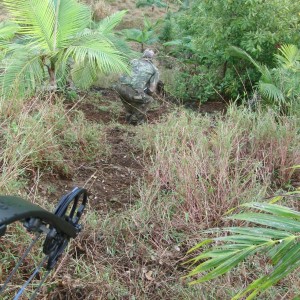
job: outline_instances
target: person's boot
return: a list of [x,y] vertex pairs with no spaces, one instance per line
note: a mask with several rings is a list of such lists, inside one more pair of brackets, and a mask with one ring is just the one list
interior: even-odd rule
[[131,115],[130,119],[129,119],[128,123],[132,125],[137,125],[138,121],[138,119],[135,115]]
[[139,115],[137,118],[137,125],[141,125],[147,122],[147,118],[146,115]]
[[125,119],[128,124],[129,122],[130,124],[130,122],[132,115],[133,114],[127,113],[126,112]]

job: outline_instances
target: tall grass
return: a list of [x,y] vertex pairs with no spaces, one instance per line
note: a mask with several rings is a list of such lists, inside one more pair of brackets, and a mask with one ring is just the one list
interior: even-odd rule
[[108,154],[109,149],[106,144],[106,138],[102,124],[88,124],[81,112],[76,111],[75,107],[66,110],[62,101],[57,101],[53,104],[50,98],[37,97],[20,103],[15,103],[13,108],[5,102],[0,103],[2,115],[1,124],[0,138],[2,146],[0,150],[1,155],[0,176],[0,192],[9,192],[15,189],[17,190],[21,187],[22,183],[30,174],[34,176],[38,170],[48,173],[55,173],[59,175],[67,176],[72,173],[72,166],[74,161],[80,159],[85,160]]
[[[239,203],[260,199],[280,189],[290,188],[289,181],[292,175],[290,166],[299,164],[299,136],[297,119],[276,116],[272,111],[255,113],[232,106],[225,115],[213,116],[203,116],[182,110],[175,111],[158,124],[147,125],[135,128],[137,132],[135,139],[128,141],[143,149],[146,170],[138,185],[132,188],[139,191],[139,199],[133,205],[117,212],[103,213],[89,209],[84,226],[84,230],[74,241],[45,285],[44,293],[50,299],[183,299],[228,299],[236,293],[247,280],[259,271],[265,272],[259,259],[243,265],[239,272],[235,271],[228,276],[217,279],[214,285],[206,284],[190,288],[178,278],[187,272],[181,264],[187,249],[199,239],[199,233],[201,229],[220,225],[224,222],[221,216]],[[80,159],[80,155],[88,153],[85,148],[92,144],[88,140],[105,142],[105,136],[91,134],[88,125],[80,113],[76,112],[76,108],[66,113],[62,104],[58,102],[43,112],[43,107],[49,105],[38,100],[33,100],[32,104],[27,103],[22,111],[26,121],[16,115],[2,120],[3,132],[1,138],[4,142],[8,131],[21,141],[20,134],[26,132],[23,136],[36,149],[52,149],[62,154],[62,162],[73,159]],[[60,168],[47,153],[26,148],[26,143],[20,148],[23,159],[16,164],[16,179],[20,180],[20,169],[24,171],[49,168],[49,172],[59,172]],[[291,294],[296,288],[297,278],[291,276],[294,288],[288,279],[272,289],[266,299],[278,299],[287,295],[287,289]],[[29,127],[36,128],[28,120],[34,116],[36,111],[44,116],[39,119],[35,134],[27,132]],[[10,140],[11,156],[17,155],[17,147],[13,148]],[[7,149],[7,167],[12,160]],[[13,259],[14,254],[5,258],[6,264]],[[108,148],[100,149],[99,153],[106,153]],[[34,137],[44,136],[48,136],[35,141]],[[13,119],[18,126],[13,130]],[[88,156],[99,152],[93,150]]]
[[[84,162],[108,155],[110,150],[107,144],[103,125],[89,122],[85,118],[82,112],[76,110],[76,102],[73,107],[67,109],[62,99],[58,98],[40,96],[22,101],[0,102],[0,109],[2,113],[0,117],[1,126],[0,135],[1,146],[0,151],[0,194],[21,194],[32,201],[51,211],[56,203],[49,203],[48,199],[31,190],[32,182],[38,189],[39,179],[42,175],[71,176],[74,171],[73,166]],[[21,224],[10,226],[6,235],[1,238],[3,244],[0,248],[0,272],[0,282],[4,281],[8,274],[31,240],[32,236],[23,229]],[[35,248],[20,269],[20,273],[15,275],[12,282],[1,299],[10,299],[16,292],[28,274],[33,271],[36,262],[42,258],[41,242],[39,246]],[[49,285],[50,290],[57,284],[56,280]]]
[[[138,185],[140,199],[130,208],[124,212],[108,214],[104,219],[93,219],[98,225],[89,231],[89,237],[83,238],[84,247],[89,254],[86,262],[90,267],[96,265],[97,274],[93,271],[93,277],[103,289],[90,286],[99,295],[99,299],[120,299],[128,297],[135,299],[230,299],[254,274],[266,272],[259,258],[224,277],[216,280],[213,286],[208,283],[190,288],[178,278],[186,272],[181,264],[186,251],[198,241],[201,229],[222,225],[224,214],[239,203],[260,199],[273,193],[279,189],[289,187],[288,183],[293,173],[287,168],[299,162],[299,133],[296,119],[275,116],[272,111],[255,113],[232,106],[225,116],[202,116],[182,110],[176,111],[158,124],[138,127],[135,142],[144,151],[146,168],[144,178]],[[273,289],[266,295],[267,299],[278,299],[287,295],[285,286],[289,286],[289,295],[296,291],[287,280]]]
[[[144,212],[148,211],[152,218],[161,219],[163,215],[167,215],[174,228],[184,226],[207,227],[220,225],[222,217],[227,211],[242,202],[261,199],[289,182],[292,173],[289,167],[300,163],[299,148],[299,137],[296,119],[276,116],[272,111],[255,113],[231,106],[226,115],[213,118],[201,116],[183,111],[175,112],[159,125],[144,127],[139,131],[137,139],[144,150],[150,153],[151,160],[149,168],[149,184],[141,188],[141,200]],[[157,211],[153,212],[156,206]]]

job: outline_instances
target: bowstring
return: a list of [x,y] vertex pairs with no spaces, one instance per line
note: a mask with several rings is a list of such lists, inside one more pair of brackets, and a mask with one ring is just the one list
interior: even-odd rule
[[37,287],[29,300],[31,300],[35,299],[35,298],[41,287],[47,278],[51,271],[52,270],[48,270],[43,277],[40,282],[38,286]]
[[[13,300],[18,300],[19,298],[24,292],[26,288],[30,283],[34,277],[38,274],[41,268],[45,262],[48,258],[48,254],[47,256],[45,256],[29,278],[22,286],[15,297],[14,296]],[[45,274],[48,275],[48,272]],[[38,287],[40,287],[39,285]]]
[[19,260],[18,262],[10,273],[6,280],[2,286],[0,290],[0,294],[4,292],[7,286],[11,279],[18,269],[22,263],[23,261],[27,256],[30,252],[33,247],[37,242],[41,236],[41,233],[37,233],[35,237],[30,244]]

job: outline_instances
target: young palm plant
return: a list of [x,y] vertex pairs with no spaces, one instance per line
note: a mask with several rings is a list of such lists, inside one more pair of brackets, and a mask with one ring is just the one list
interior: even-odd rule
[[123,30],[123,32],[124,36],[127,41],[131,41],[139,43],[141,47],[141,52],[145,51],[144,50],[145,45],[151,45],[157,42],[158,40],[158,36],[156,32],[161,23],[161,20],[156,21],[155,23],[151,23],[150,20],[145,17],[143,21],[144,21],[144,25],[143,29],[131,28],[133,29],[127,29]]
[[[249,257],[260,253],[265,255],[273,266],[272,271],[265,275],[255,280],[245,289],[231,299],[252,299],[272,286],[300,266],[300,212],[294,210],[274,203],[285,196],[277,196],[268,203],[250,203],[242,205],[242,208],[250,209],[250,212],[242,212],[229,217],[227,219],[243,221],[247,223],[253,223],[253,227],[246,226],[223,228],[221,232],[226,233],[225,236],[217,237],[204,240],[189,251],[189,253],[202,248],[203,252],[187,262],[198,265],[185,277],[191,277],[200,276],[200,278],[195,279],[189,284],[196,284],[211,280],[228,272]],[[213,232],[220,233],[220,228],[213,230]],[[299,198],[300,192],[296,192],[296,196]],[[289,197],[292,193],[285,195]],[[207,247],[210,243],[211,245],[207,250]]]
[[[1,61],[0,92],[2,97],[24,97],[30,95],[39,88],[47,86],[53,89],[65,86],[68,77],[71,73],[75,85],[85,88],[91,85],[99,73],[120,72],[127,71],[127,58],[125,54],[128,50],[121,51],[112,32],[115,26],[119,24],[126,11],[119,12],[103,20],[98,24],[93,24],[89,7],[74,0],[2,0],[11,17],[10,28],[3,23],[0,27],[0,51],[4,57]],[[15,37],[11,42],[11,36],[4,33],[16,31]]]
[[229,48],[229,54],[245,59],[252,63],[256,69],[260,72],[261,76],[257,86],[259,93],[263,96],[267,103],[281,108],[289,105],[289,102],[296,99],[299,95],[300,91],[298,82],[300,78],[300,50],[294,45],[282,45],[279,50],[279,54],[275,55],[277,65],[275,68],[271,69],[264,65],[254,60],[248,53],[241,49],[233,46]]

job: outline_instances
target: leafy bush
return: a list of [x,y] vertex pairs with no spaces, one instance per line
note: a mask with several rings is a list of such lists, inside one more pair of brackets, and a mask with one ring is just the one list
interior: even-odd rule
[[[260,78],[256,69],[242,62],[236,65],[226,51],[229,46],[233,45],[244,49],[255,59],[271,68],[274,66],[273,55],[282,44],[287,43],[298,44],[299,40],[297,25],[299,18],[297,4],[291,0],[278,1],[280,0],[264,1],[257,0],[249,1],[229,1],[197,0],[192,2],[189,8],[182,13],[177,15],[176,19],[179,26],[177,41],[184,41],[184,37],[191,37],[191,42],[188,49],[190,53],[189,58],[194,60],[197,65],[205,66],[210,74],[211,90],[208,94],[213,94],[213,89],[226,98],[234,99],[239,95],[252,91],[252,85]],[[185,58],[182,48],[178,44],[172,46],[175,54],[169,51],[173,56]],[[197,75],[192,68],[188,71],[190,79]],[[201,94],[201,87],[196,93]]]
[[214,90],[212,74],[205,67],[201,66],[195,66],[192,74],[190,65],[178,64],[176,65],[172,65],[170,70],[165,70],[162,76],[163,80],[165,84],[165,88],[167,92],[182,102],[198,101],[203,103],[210,99],[216,99],[216,94]]
[[235,56],[241,57],[251,62],[261,75],[260,79],[257,84],[257,88],[263,99],[265,104],[271,105],[275,108],[278,108],[283,111],[288,112],[293,102],[298,102],[300,93],[299,85],[298,83],[300,79],[300,50],[294,45],[282,45],[279,50],[279,54],[275,54],[276,63],[276,67],[270,69],[266,66],[257,62],[247,53],[241,49],[234,47],[229,47],[229,53]]
[[141,52],[145,51],[144,50],[145,45],[151,45],[158,41],[158,35],[156,32],[161,23],[160,20],[157,21],[153,23],[147,18],[145,16],[143,20],[144,25],[145,26],[141,29],[136,28],[126,29],[123,30],[123,34],[124,36],[127,41],[131,41],[139,43],[141,47]]

